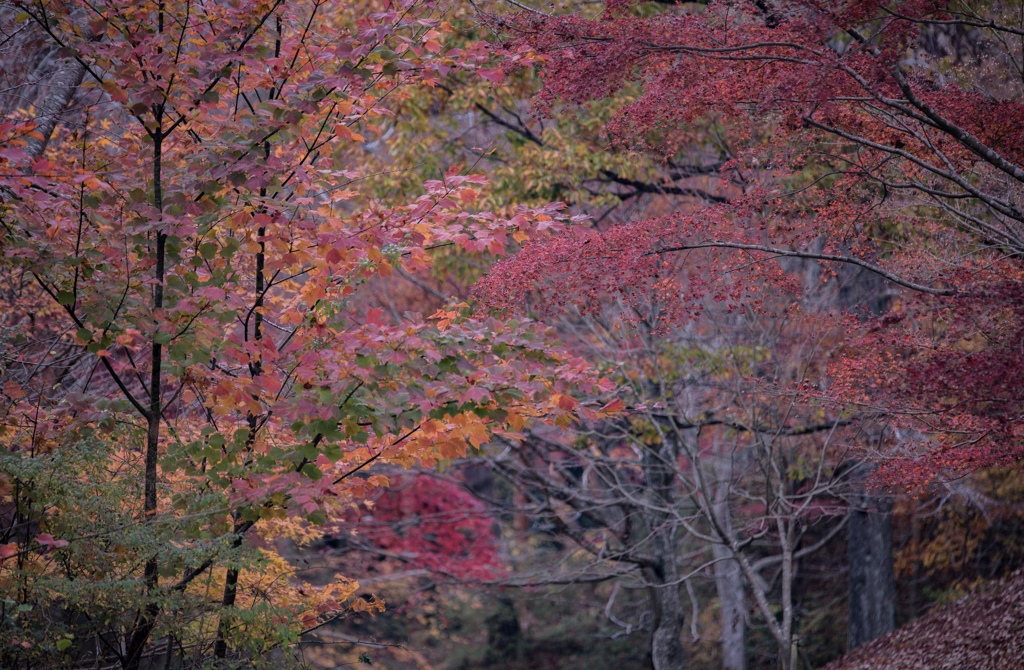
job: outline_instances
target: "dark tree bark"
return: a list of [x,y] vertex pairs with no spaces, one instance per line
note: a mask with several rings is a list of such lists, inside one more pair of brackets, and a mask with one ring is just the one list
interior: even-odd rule
[[522,645],[521,628],[513,601],[506,598],[500,598],[497,609],[486,618],[484,623],[487,631],[487,651],[484,659],[487,664],[493,666],[500,666],[519,659]]
[[[863,463],[851,473],[852,493],[847,531],[849,567],[849,603],[848,648],[853,648],[889,632],[895,625],[896,594],[892,555],[891,503],[885,497],[873,495],[867,490],[866,481],[872,467]],[[855,312],[862,311],[865,316],[877,317],[887,311],[892,297],[882,278],[861,268],[847,267],[840,272],[840,288],[837,300],[840,305]]]
[[849,614],[848,645],[851,649],[891,631],[895,625],[896,593],[892,557],[892,538],[890,504],[886,500],[870,496],[862,490],[851,507],[847,533],[850,571],[849,576]]

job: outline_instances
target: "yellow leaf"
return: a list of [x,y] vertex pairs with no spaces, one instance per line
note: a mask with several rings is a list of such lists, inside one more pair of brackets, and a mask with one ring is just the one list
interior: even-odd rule
[[508,414],[507,421],[510,427],[515,431],[520,431],[525,425],[525,418],[516,412],[509,412]]

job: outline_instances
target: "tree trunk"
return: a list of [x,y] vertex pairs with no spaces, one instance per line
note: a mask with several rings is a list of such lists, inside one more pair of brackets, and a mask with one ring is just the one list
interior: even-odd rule
[[713,547],[714,558],[718,561],[715,565],[715,583],[720,606],[721,636],[721,670],[745,670],[745,619],[746,615],[745,596],[740,566],[734,559],[729,549],[723,545],[716,543]]
[[[721,644],[721,670],[745,670],[745,623],[746,611],[744,585],[740,566],[726,545],[715,542],[712,547],[715,564],[715,583],[720,606]],[[715,489],[714,514],[725,533],[732,535],[731,514],[728,502],[729,486],[732,475],[730,455],[722,455],[714,462],[717,485]]]
[[506,598],[499,598],[495,612],[487,616],[484,623],[487,631],[487,649],[485,655],[485,663],[494,666],[502,666],[520,659],[522,646],[521,629],[514,602]]
[[870,496],[862,490],[850,508],[847,532],[850,571],[849,576],[849,614],[848,645],[851,649],[893,630],[895,623],[896,595],[892,558],[892,539],[890,505],[888,501]]
[[40,106],[39,113],[35,119],[36,127],[34,131],[39,137],[29,137],[24,149],[32,161],[42,156],[59,120],[75,95],[84,77],[85,67],[74,57],[65,60],[52,78]]
[[651,540],[651,551],[659,563],[644,569],[654,615],[651,642],[651,656],[654,670],[681,670],[684,666],[684,654],[680,636],[685,622],[685,612],[680,591],[676,535],[678,529],[665,510],[673,508],[675,493],[675,474],[674,467],[677,457],[677,446],[671,440],[662,440],[660,448],[650,447],[644,450],[642,462],[646,481],[646,492],[651,504],[642,514]]
[[[158,508],[158,472],[162,409],[162,345],[154,334],[151,344],[150,379],[148,389],[149,403],[147,418],[143,508],[145,517],[143,523],[149,524],[156,516]],[[144,563],[144,579],[146,594],[151,600],[140,612],[130,636],[130,642],[122,665],[125,670],[139,670],[143,654],[155,626],[161,607],[154,599],[159,585],[159,569],[158,556],[154,555]],[[167,235],[159,226],[155,233],[153,282],[152,287],[152,308],[155,316],[163,309]],[[153,141],[153,195],[157,227],[162,223],[162,144],[165,137],[162,131],[162,116],[156,115],[157,129],[150,134]]]
[[678,583],[670,583],[666,585],[652,585],[648,587],[651,602],[654,612],[654,620],[652,625],[651,656],[654,670],[681,670],[684,666],[684,654],[681,641],[681,633],[685,620],[685,613]]
[[[852,649],[893,629],[895,621],[896,598],[892,559],[891,519],[889,514],[890,502],[867,492],[865,482],[871,469],[866,463],[855,468],[851,478],[853,489],[847,531],[849,567],[849,607],[848,648]],[[868,315],[877,316],[887,312],[893,295],[883,278],[862,268],[845,265],[840,270],[837,301],[840,306],[855,311],[860,308],[866,308]]]

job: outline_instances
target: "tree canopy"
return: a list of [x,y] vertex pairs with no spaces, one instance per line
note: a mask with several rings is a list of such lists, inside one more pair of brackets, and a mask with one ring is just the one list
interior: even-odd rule
[[[470,624],[487,649],[443,667],[515,667],[536,629],[568,626],[551,600],[541,615],[516,594],[570,592],[616,663],[669,667],[815,667],[920,615],[931,604],[1019,568],[1021,511],[1024,236],[1020,3],[965,0],[734,0],[531,4],[447,0],[15,1],[0,4],[0,384],[0,665],[7,667],[233,667],[357,663],[391,646],[382,627],[430,606],[493,607],[483,623]],[[395,662],[429,662],[395,642]]]

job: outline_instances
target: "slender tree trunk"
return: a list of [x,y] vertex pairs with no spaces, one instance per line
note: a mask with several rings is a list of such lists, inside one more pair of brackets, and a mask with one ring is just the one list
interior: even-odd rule
[[674,465],[677,457],[676,446],[671,440],[662,440],[660,448],[650,447],[644,450],[643,467],[647,484],[647,492],[652,504],[643,514],[651,539],[651,550],[660,563],[644,570],[654,614],[651,641],[651,656],[654,670],[679,670],[684,668],[684,653],[681,641],[681,635],[685,620],[685,611],[680,591],[681,585],[677,562],[676,527],[665,511],[673,506],[676,486]]
[[716,543],[713,548],[714,558],[719,561],[715,564],[715,583],[720,605],[721,629],[721,647],[722,670],[745,670],[745,625],[746,611],[744,587],[740,568],[728,548]]
[[[158,333],[154,332],[151,348],[151,366],[148,392],[149,396],[144,482],[144,523],[148,523],[155,517],[157,510],[158,467],[162,409],[162,345],[159,341]],[[152,599],[138,615],[130,637],[123,664],[124,670],[138,670],[143,652],[155,625],[161,607]],[[152,306],[155,318],[163,307],[167,236],[157,224],[155,237],[154,258],[155,262],[152,295]],[[162,128],[162,114],[156,114],[157,129],[151,132],[154,148],[153,181],[154,204],[158,219],[162,218],[162,153],[164,136]],[[148,596],[153,596],[159,585],[159,560],[155,555],[147,559],[144,568],[144,579]]]
[[796,567],[794,557],[793,522],[777,518],[776,522],[779,528],[779,536],[782,543],[781,592],[782,619],[781,623],[782,633],[779,650],[780,666],[782,670],[795,670],[793,624],[793,584]]
[[[745,655],[745,638],[746,608],[744,586],[740,566],[727,546],[720,543],[714,543],[712,547],[715,564],[715,583],[720,606],[722,670],[746,670]],[[729,454],[721,454],[716,460],[714,466],[717,483],[715,490],[714,513],[725,534],[732,535],[731,513],[729,505],[729,483],[732,478],[732,466]]]
[[[227,637],[231,626],[230,611],[236,602],[239,573],[238,567],[228,567],[222,599],[222,611],[219,622],[214,648],[214,657],[218,659],[227,658]],[[265,243],[260,240],[259,245],[260,249],[256,257],[255,280],[255,299],[253,338],[257,342],[263,339],[262,316],[264,287]],[[256,440],[259,423],[259,417],[250,412],[247,417],[248,425],[247,450],[252,451]],[[236,512],[233,516],[234,531],[237,537],[232,544],[233,549],[241,546],[243,536],[240,532],[242,522]],[[261,360],[256,359],[249,362],[250,377],[256,379],[262,372]],[[265,234],[265,229],[261,227],[257,231],[257,239],[261,239]],[[266,196],[265,190],[261,190],[261,196]],[[246,335],[248,338],[248,326]]]
[[[214,647],[214,657],[218,659],[225,659],[227,654],[227,637],[230,630],[230,620],[225,611],[221,616],[218,625],[217,636]],[[236,568],[229,568],[226,575],[224,591],[222,598],[222,609],[229,610],[234,606],[236,598],[239,572]]]
[[896,594],[892,558],[892,539],[890,505],[886,500],[871,496],[862,488],[866,470],[855,475],[855,484],[859,489],[851,506],[847,528],[849,563],[849,614],[848,645],[851,649],[891,631],[895,624]]
[[[217,660],[227,658],[227,637],[230,630],[230,610],[234,608],[236,600],[239,571],[236,567],[228,567],[222,599],[222,611],[218,624],[218,629],[214,647],[214,656]],[[252,334],[253,340],[259,343],[263,338],[263,316],[264,298],[266,290],[264,272],[266,257],[266,247],[263,238],[266,233],[265,228],[261,227],[256,230],[256,237],[259,247],[255,261],[254,285],[255,297]],[[251,452],[255,444],[260,418],[250,412],[247,417],[248,426],[247,449]],[[281,47],[282,25],[280,14],[276,19],[275,58],[280,56]],[[241,521],[236,513],[233,520],[236,538],[233,542],[233,548],[240,547],[244,536],[240,533]],[[262,361],[258,359],[250,360],[249,367],[250,377],[255,380],[262,372]],[[269,159],[271,151],[270,142],[264,142],[264,160]],[[261,187],[260,194],[261,200],[267,197],[266,187]],[[269,98],[273,99],[280,90],[270,89]],[[249,328],[246,322],[246,340],[249,336]]]

